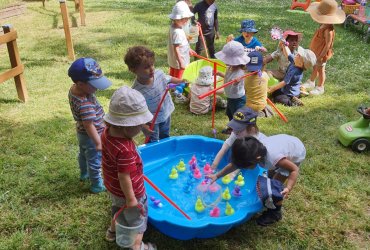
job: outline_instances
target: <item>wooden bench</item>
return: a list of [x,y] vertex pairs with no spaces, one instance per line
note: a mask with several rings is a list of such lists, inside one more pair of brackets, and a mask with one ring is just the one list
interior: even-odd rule
[[370,35],[370,21],[369,23],[366,19],[366,16],[360,17],[359,15],[353,14],[351,14],[347,16],[344,23],[344,28],[348,28],[350,24],[351,25],[360,25],[361,27],[361,31],[364,32],[364,41],[367,42],[369,41]]

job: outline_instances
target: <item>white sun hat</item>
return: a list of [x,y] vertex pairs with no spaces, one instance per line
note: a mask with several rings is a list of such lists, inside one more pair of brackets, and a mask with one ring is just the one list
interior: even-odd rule
[[109,112],[104,116],[104,120],[109,123],[113,125],[126,127],[131,126],[136,126],[147,123],[151,121],[153,117],[152,113],[149,110],[145,99],[141,93],[127,86],[123,86],[114,92],[111,98],[109,108]]
[[244,49],[244,46],[240,43],[236,41],[231,41],[226,44],[220,52],[215,53],[215,58],[219,59],[225,63],[225,64],[233,66],[240,65],[245,65],[249,63],[250,59]]
[[186,1],[179,1],[181,2],[177,2],[173,8],[171,13],[169,16],[169,18],[173,20],[177,20],[185,18],[189,18],[193,16],[195,15],[190,11],[190,10],[188,6],[185,2]]
[[206,86],[210,85],[214,82],[213,69],[211,66],[205,66],[199,70],[199,74],[197,79],[196,79],[195,83],[199,85]]
[[309,69],[315,65],[316,63],[316,56],[314,52],[308,49],[304,49],[300,47],[298,49],[298,54],[302,57],[305,69]]

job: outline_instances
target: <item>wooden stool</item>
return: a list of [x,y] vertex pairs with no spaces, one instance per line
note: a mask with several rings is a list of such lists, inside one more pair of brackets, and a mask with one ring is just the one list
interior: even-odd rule
[[305,0],[305,2],[298,2],[298,0],[292,0],[292,4],[290,8],[292,10],[296,9],[297,8],[302,8],[305,12],[306,10],[309,6],[311,2],[311,0]]

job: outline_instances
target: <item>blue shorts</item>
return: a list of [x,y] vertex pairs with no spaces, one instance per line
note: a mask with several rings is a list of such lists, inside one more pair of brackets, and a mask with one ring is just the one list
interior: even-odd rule
[[232,121],[233,115],[239,108],[245,106],[246,102],[246,97],[245,95],[239,98],[227,98],[226,116],[227,115],[230,121],[231,119]]

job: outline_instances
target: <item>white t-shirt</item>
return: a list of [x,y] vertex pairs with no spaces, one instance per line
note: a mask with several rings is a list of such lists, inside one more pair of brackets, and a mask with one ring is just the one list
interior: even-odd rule
[[[241,79],[240,81],[230,85],[224,88],[225,94],[227,97],[228,98],[236,99],[239,98],[243,97],[245,95],[244,80],[245,79]],[[225,74],[224,83],[230,82],[231,81],[244,75],[246,75],[245,74],[244,70],[240,69],[233,71],[228,67],[226,72]]]
[[[225,143],[230,147],[231,147],[237,138],[238,138],[234,132],[233,131],[227,139],[226,139],[224,143]],[[260,141],[266,138],[267,138],[267,136],[260,132],[255,136],[254,137]]]
[[269,169],[274,169],[279,161],[284,158],[288,159],[294,163],[299,165],[305,158],[306,154],[306,150],[302,142],[296,137],[284,134],[280,134],[276,135],[270,136],[260,140],[263,143],[267,150],[267,153],[264,168]]
[[189,53],[190,49],[190,46],[185,33],[183,29],[181,28],[174,28],[171,24],[168,37],[167,49],[168,51],[168,62],[169,66],[176,69],[180,69],[180,65],[178,61],[176,59],[175,53],[175,49],[174,45],[179,45],[179,49],[180,55],[185,65],[188,65],[190,62],[190,57]]

